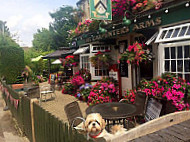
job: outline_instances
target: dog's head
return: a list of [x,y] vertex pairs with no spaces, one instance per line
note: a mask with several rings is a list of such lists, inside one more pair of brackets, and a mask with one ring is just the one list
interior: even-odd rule
[[105,122],[101,115],[98,113],[92,113],[88,115],[85,122],[85,128],[88,133],[97,133],[103,130],[104,128],[105,130]]

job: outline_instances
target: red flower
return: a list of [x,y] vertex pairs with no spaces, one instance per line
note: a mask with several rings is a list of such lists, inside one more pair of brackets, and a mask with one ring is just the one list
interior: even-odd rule
[[100,51],[98,51],[95,55],[104,54]]

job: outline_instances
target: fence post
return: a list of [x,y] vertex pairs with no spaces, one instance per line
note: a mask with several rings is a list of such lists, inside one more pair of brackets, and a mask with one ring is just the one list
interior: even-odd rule
[[38,102],[39,101],[35,98],[36,99],[31,99],[31,103],[29,104],[31,104],[30,109],[31,107],[31,118],[32,132],[32,136],[33,142],[36,142],[35,137],[35,130],[34,121],[34,117],[33,104],[34,102]]

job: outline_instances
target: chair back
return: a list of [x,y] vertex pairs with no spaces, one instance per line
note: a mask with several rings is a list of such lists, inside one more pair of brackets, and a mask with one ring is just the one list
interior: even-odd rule
[[135,100],[135,105],[137,106],[138,112],[144,115],[145,114],[147,105],[148,97],[147,97],[145,92],[137,91],[137,94]]
[[43,91],[50,91],[54,92],[56,90],[50,85],[44,85],[40,87],[40,91],[42,92]]
[[[79,105],[77,101],[73,101],[75,102],[72,102],[66,105],[64,108],[66,114],[70,125],[71,126],[73,125],[75,127],[81,123],[83,121],[80,119],[76,119],[77,117],[81,117],[82,119],[83,115],[82,117],[82,113],[80,109]],[[74,125],[73,123],[74,121]]]

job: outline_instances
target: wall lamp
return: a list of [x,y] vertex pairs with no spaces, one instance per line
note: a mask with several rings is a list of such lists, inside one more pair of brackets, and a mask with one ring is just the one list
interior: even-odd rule
[[[124,14],[124,16],[122,24],[125,26],[129,26],[131,24],[131,20],[129,19],[127,19],[126,14],[127,12],[134,16],[130,11],[126,10]],[[135,19],[136,19],[136,18],[135,17]]]
[[101,27],[102,22],[100,22],[99,25],[99,32],[102,33],[106,33],[108,31],[106,29]]

